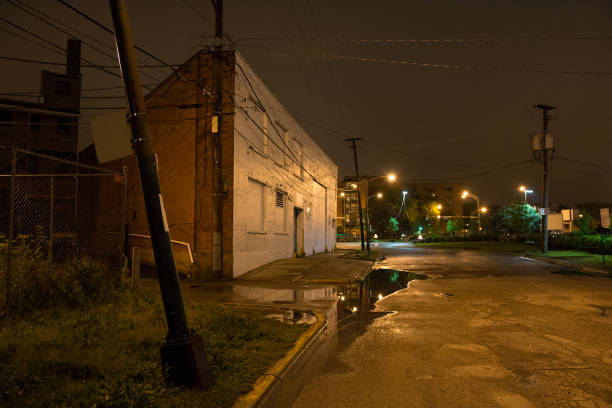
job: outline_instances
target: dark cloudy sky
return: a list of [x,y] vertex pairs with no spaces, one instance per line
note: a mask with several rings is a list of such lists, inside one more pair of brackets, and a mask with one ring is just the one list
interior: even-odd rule
[[[612,40],[567,39],[574,38],[612,36],[612,4],[609,0],[383,1],[257,0],[247,1],[225,0],[225,29],[249,63],[294,116],[364,140],[359,151],[361,172],[374,175],[394,171],[402,181],[441,180],[467,176],[464,183],[480,197],[483,204],[504,203],[523,197],[515,190],[520,183],[534,188],[537,201],[541,191],[541,165],[529,163],[476,176],[472,175],[531,159],[529,135],[541,130],[541,115],[532,105],[544,103],[557,106],[550,128],[555,137],[558,158],[551,165],[551,203],[570,204],[595,200],[612,202],[612,171],[562,159],[575,160],[612,168],[612,75],[562,74],[558,71],[612,73]],[[127,2],[136,43],[170,63],[181,63],[201,47],[211,44],[213,13],[209,0],[132,0]],[[112,37],[54,0],[2,0],[0,10],[5,19],[62,46],[68,36],[10,4],[29,5],[111,47]],[[41,65],[1,61],[0,92],[37,91]],[[353,175],[352,155],[341,135],[304,123],[303,126],[339,166],[341,175]],[[62,56],[0,30],[2,56],[61,61]],[[107,1],[67,1],[108,26],[112,26]],[[84,88],[122,85],[119,80],[89,68],[84,71]],[[490,41],[462,42],[350,42],[329,40],[374,39],[405,40],[470,39]],[[330,59],[325,54],[416,62],[412,65]],[[86,46],[82,56],[99,64],[114,64],[112,59]],[[122,99],[88,100],[83,106],[118,106]],[[5,21],[0,21],[0,28],[32,38]],[[168,72],[148,69],[146,73],[160,81]],[[473,69],[424,66],[419,64],[467,65]],[[121,96],[121,90],[86,93],[90,95]],[[112,51],[86,38],[81,39],[112,55]],[[145,84],[156,80],[143,77]],[[142,62],[153,63],[143,55]]]

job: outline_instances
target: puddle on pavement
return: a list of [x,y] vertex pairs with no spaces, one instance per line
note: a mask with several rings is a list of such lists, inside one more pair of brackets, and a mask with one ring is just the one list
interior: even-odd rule
[[376,302],[397,291],[407,288],[410,281],[416,279],[426,279],[426,276],[409,272],[391,269],[381,269],[373,269],[362,282],[355,282],[338,286],[338,294],[337,315],[339,324],[343,320],[358,313],[360,309],[371,310],[374,308]]
[[189,285],[190,297],[198,301],[240,304],[265,305],[275,306],[278,308],[268,316],[288,324],[312,324],[316,323],[316,316],[308,310],[318,310],[327,314],[328,323],[334,326],[339,326],[363,315],[363,311],[369,311],[373,309],[376,302],[397,291],[406,288],[412,279],[423,279],[427,277],[411,272],[381,268],[372,270],[363,281],[356,280],[344,283],[315,286],[293,287],[272,287],[255,284],[245,284],[237,282],[229,282],[221,284],[205,285]]

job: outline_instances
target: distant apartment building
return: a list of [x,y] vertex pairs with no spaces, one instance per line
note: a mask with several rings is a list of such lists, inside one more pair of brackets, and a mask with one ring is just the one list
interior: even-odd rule
[[347,242],[360,240],[360,226],[359,217],[358,190],[351,187],[352,182],[350,178],[346,178],[338,183],[339,187],[337,198],[337,240]]
[[[217,114],[214,110],[213,52],[201,51],[193,56],[146,97],[147,110],[170,233],[179,270],[188,270],[193,267],[210,270],[212,266],[213,234],[213,175],[214,167],[221,165],[223,174],[223,274],[227,277],[237,277],[248,271],[275,260],[324,252],[334,249],[336,226],[336,189],[337,167],[293,118],[237,51],[223,51],[223,111],[221,115],[222,141],[222,163],[217,163],[213,157],[213,129]],[[121,161],[127,166],[128,177],[126,221],[130,245],[142,248],[144,261],[153,262],[148,226],[136,161],[133,155]],[[109,164],[119,170],[119,160]]]

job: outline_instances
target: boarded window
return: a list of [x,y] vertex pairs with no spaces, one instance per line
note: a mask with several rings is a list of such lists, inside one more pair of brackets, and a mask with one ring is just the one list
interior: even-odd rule
[[264,198],[264,185],[258,181],[248,178],[248,197],[249,207],[247,226],[247,232],[264,232],[264,219],[265,215],[264,206],[265,201]]

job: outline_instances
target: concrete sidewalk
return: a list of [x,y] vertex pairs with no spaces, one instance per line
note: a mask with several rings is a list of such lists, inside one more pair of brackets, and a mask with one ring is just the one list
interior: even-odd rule
[[373,262],[359,259],[351,255],[353,251],[343,250],[338,250],[331,253],[320,254],[304,257],[286,259],[275,261],[248,272],[239,278],[238,282],[255,282],[262,283],[266,282],[291,283],[298,285],[322,283],[341,283],[363,279],[372,268]]

